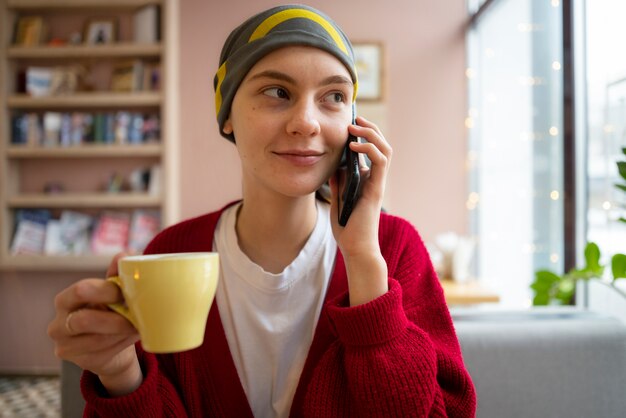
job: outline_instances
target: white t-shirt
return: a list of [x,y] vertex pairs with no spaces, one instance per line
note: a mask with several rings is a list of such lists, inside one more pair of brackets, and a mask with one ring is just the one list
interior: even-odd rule
[[230,350],[245,393],[256,418],[287,417],[315,331],[334,264],[337,246],[332,234],[329,205],[318,201],[316,225],[305,245],[296,258],[279,274],[268,273],[251,261],[239,248],[235,227],[237,214],[240,204],[234,205],[224,211],[215,230],[214,249],[220,253],[220,276],[216,296],[216,300]]

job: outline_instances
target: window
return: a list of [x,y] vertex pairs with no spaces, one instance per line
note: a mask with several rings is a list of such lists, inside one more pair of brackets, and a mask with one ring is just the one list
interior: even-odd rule
[[626,195],[613,187],[618,179],[616,161],[621,159],[621,148],[626,147],[626,55],[622,53],[621,40],[626,38],[626,27],[623,23],[626,12],[626,3],[622,0],[595,0],[586,2],[586,54],[587,86],[586,90],[588,131],[587,156],[588,199],[587,204],[587,239],[598,244],[602,252],[604,263],[608,262],[611,255],[618,252],[626,253],[626,224],[615,221],[621,216],[626,216],[621,206],[626,205]]
[[469,181],[469,193],[467,201],[471,232],[478,244],[475,266],[477,277],[499,292],[504,306],[521,307],[531,305],[532,295],[529,286],[537,269],[548,268],[562,272],[564,253],[564,224],[563,57],[562,4],[557,0],[501,0],[491,2],[486,13],[482,13],[469,30],[467,39],[469,100],[466,124],[468,131],[468,146],[467,165]]

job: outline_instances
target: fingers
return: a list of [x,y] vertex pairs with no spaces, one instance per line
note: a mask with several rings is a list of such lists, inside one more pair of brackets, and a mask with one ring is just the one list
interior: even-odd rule
[[136,334],[137,332],[130,322],[120,315],[112,311],[101,309],[89,308],[91,309],[81,309],[69,312],[68,314],[58,313],[54,320],[48,325],[48,334],[50,338],[56,341],[66,340],[70,338],[82,335],[108,334],[111,335],[116,334],[123,335]]
[[87,309],[80,309],[72,312],[68,317],[70,320],[66,322],[66,328],[69,328],[73,336],[95,333],[102,334],[134,334],[136,331],[132,324],[125,318],[121,315],[112,311],[107,310]]
[[118,351],[123,348],[119,345],[126,346],[132,344],[140,339],[137,333],[133,334],[115,334],[111,335],[103,334],[95,334],[77,336],[63,344],[56,345],[55,356],[62,358],[72,358],[87,355],[92,356],[109,351],[109,350]]
[[70,286],[58,294],[55,299],[55,306],[58,312],[70,312],[88,305],[109,304],[123,300],[121,292],[117,286],[111,282],[100,279],[84,279]]
[[374,144],[389,160],[392,155],[392,148],[376,124],[362,117],[356,118],[357,125],[350,125],[349,128],[352,134],[356,135],[365,139],[369,142]]
[[109,265],[106,273],[106,277],[116,276],[118,273],[118,260],[123,257],[131,254],[132,253],[124,252],[120,252],[114,256]]

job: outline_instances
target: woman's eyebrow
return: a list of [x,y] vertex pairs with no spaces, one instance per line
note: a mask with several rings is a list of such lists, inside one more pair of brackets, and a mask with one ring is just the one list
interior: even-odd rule
[[346,84],[352,86],[353,84],[352,80],[344,76],[340,75],[333,75],[322,80],[319,84],[319,86],[323,86],[333,84]]
[[[279,71],[273,70],[266,70],[255,74],[250,77],[249,81],[266,78],[276,80],[283,81],[296,86],[297,82],[294,78],[289,75]],[[321,80],[317,85],[322,86],[334,84],[342,84],[353,85],[352,80],[347,77],[340,75],[333,75]]]
[[291,84],[297,84],[295,79],[288,75],[284,73],[278,71],[272,70],[268,70],[257,73],[251,76],[249,80],[252,81],[257,79],[266,78],[287,82]]

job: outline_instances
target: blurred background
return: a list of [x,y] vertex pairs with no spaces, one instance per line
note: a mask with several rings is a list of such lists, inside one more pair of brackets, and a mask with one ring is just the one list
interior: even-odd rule
[[[617,41],[626,37],[626,3],[619,0],[446,0],[345,1],[313,0],[306,3],[327,13],[346,31],[356,48],[366,94],[357,101],[357,112],[379,124],[395,150],[385,201],[385,209],[414,223],[430,250],[450,304],[479,309],[528,309],[539,302],[536,291],[549,289],[535,274],[546,269],[560,277],[573,268],[590,267],[584,251],[589,241],[598,244],[598,263],[609,266],[613,255],[626,251],[626,223],[617,220],[625,215],[626,193],[614,184],[622,182],[617,162],[625,159],[622,149],[626,146],[626,59]],[[193,0],[71,1],[1,0],[0,55],[0,212],[0,374],[58,374],[60,365],[45,331],[54,314],[54,294],[82,277],[103,277],[112,253],[129,248],[139,251],[158,230],[177,221],[212,211],[240,197],[240,169],[235,147],[218,135],[212,85],[222,44],[232,28],[254,13],[277,4],[266,0]],[[548,304],[570,302],[576,282],[558,282],[567,297],[545,300]],[[609,267],[592,275],[611,280]]]

